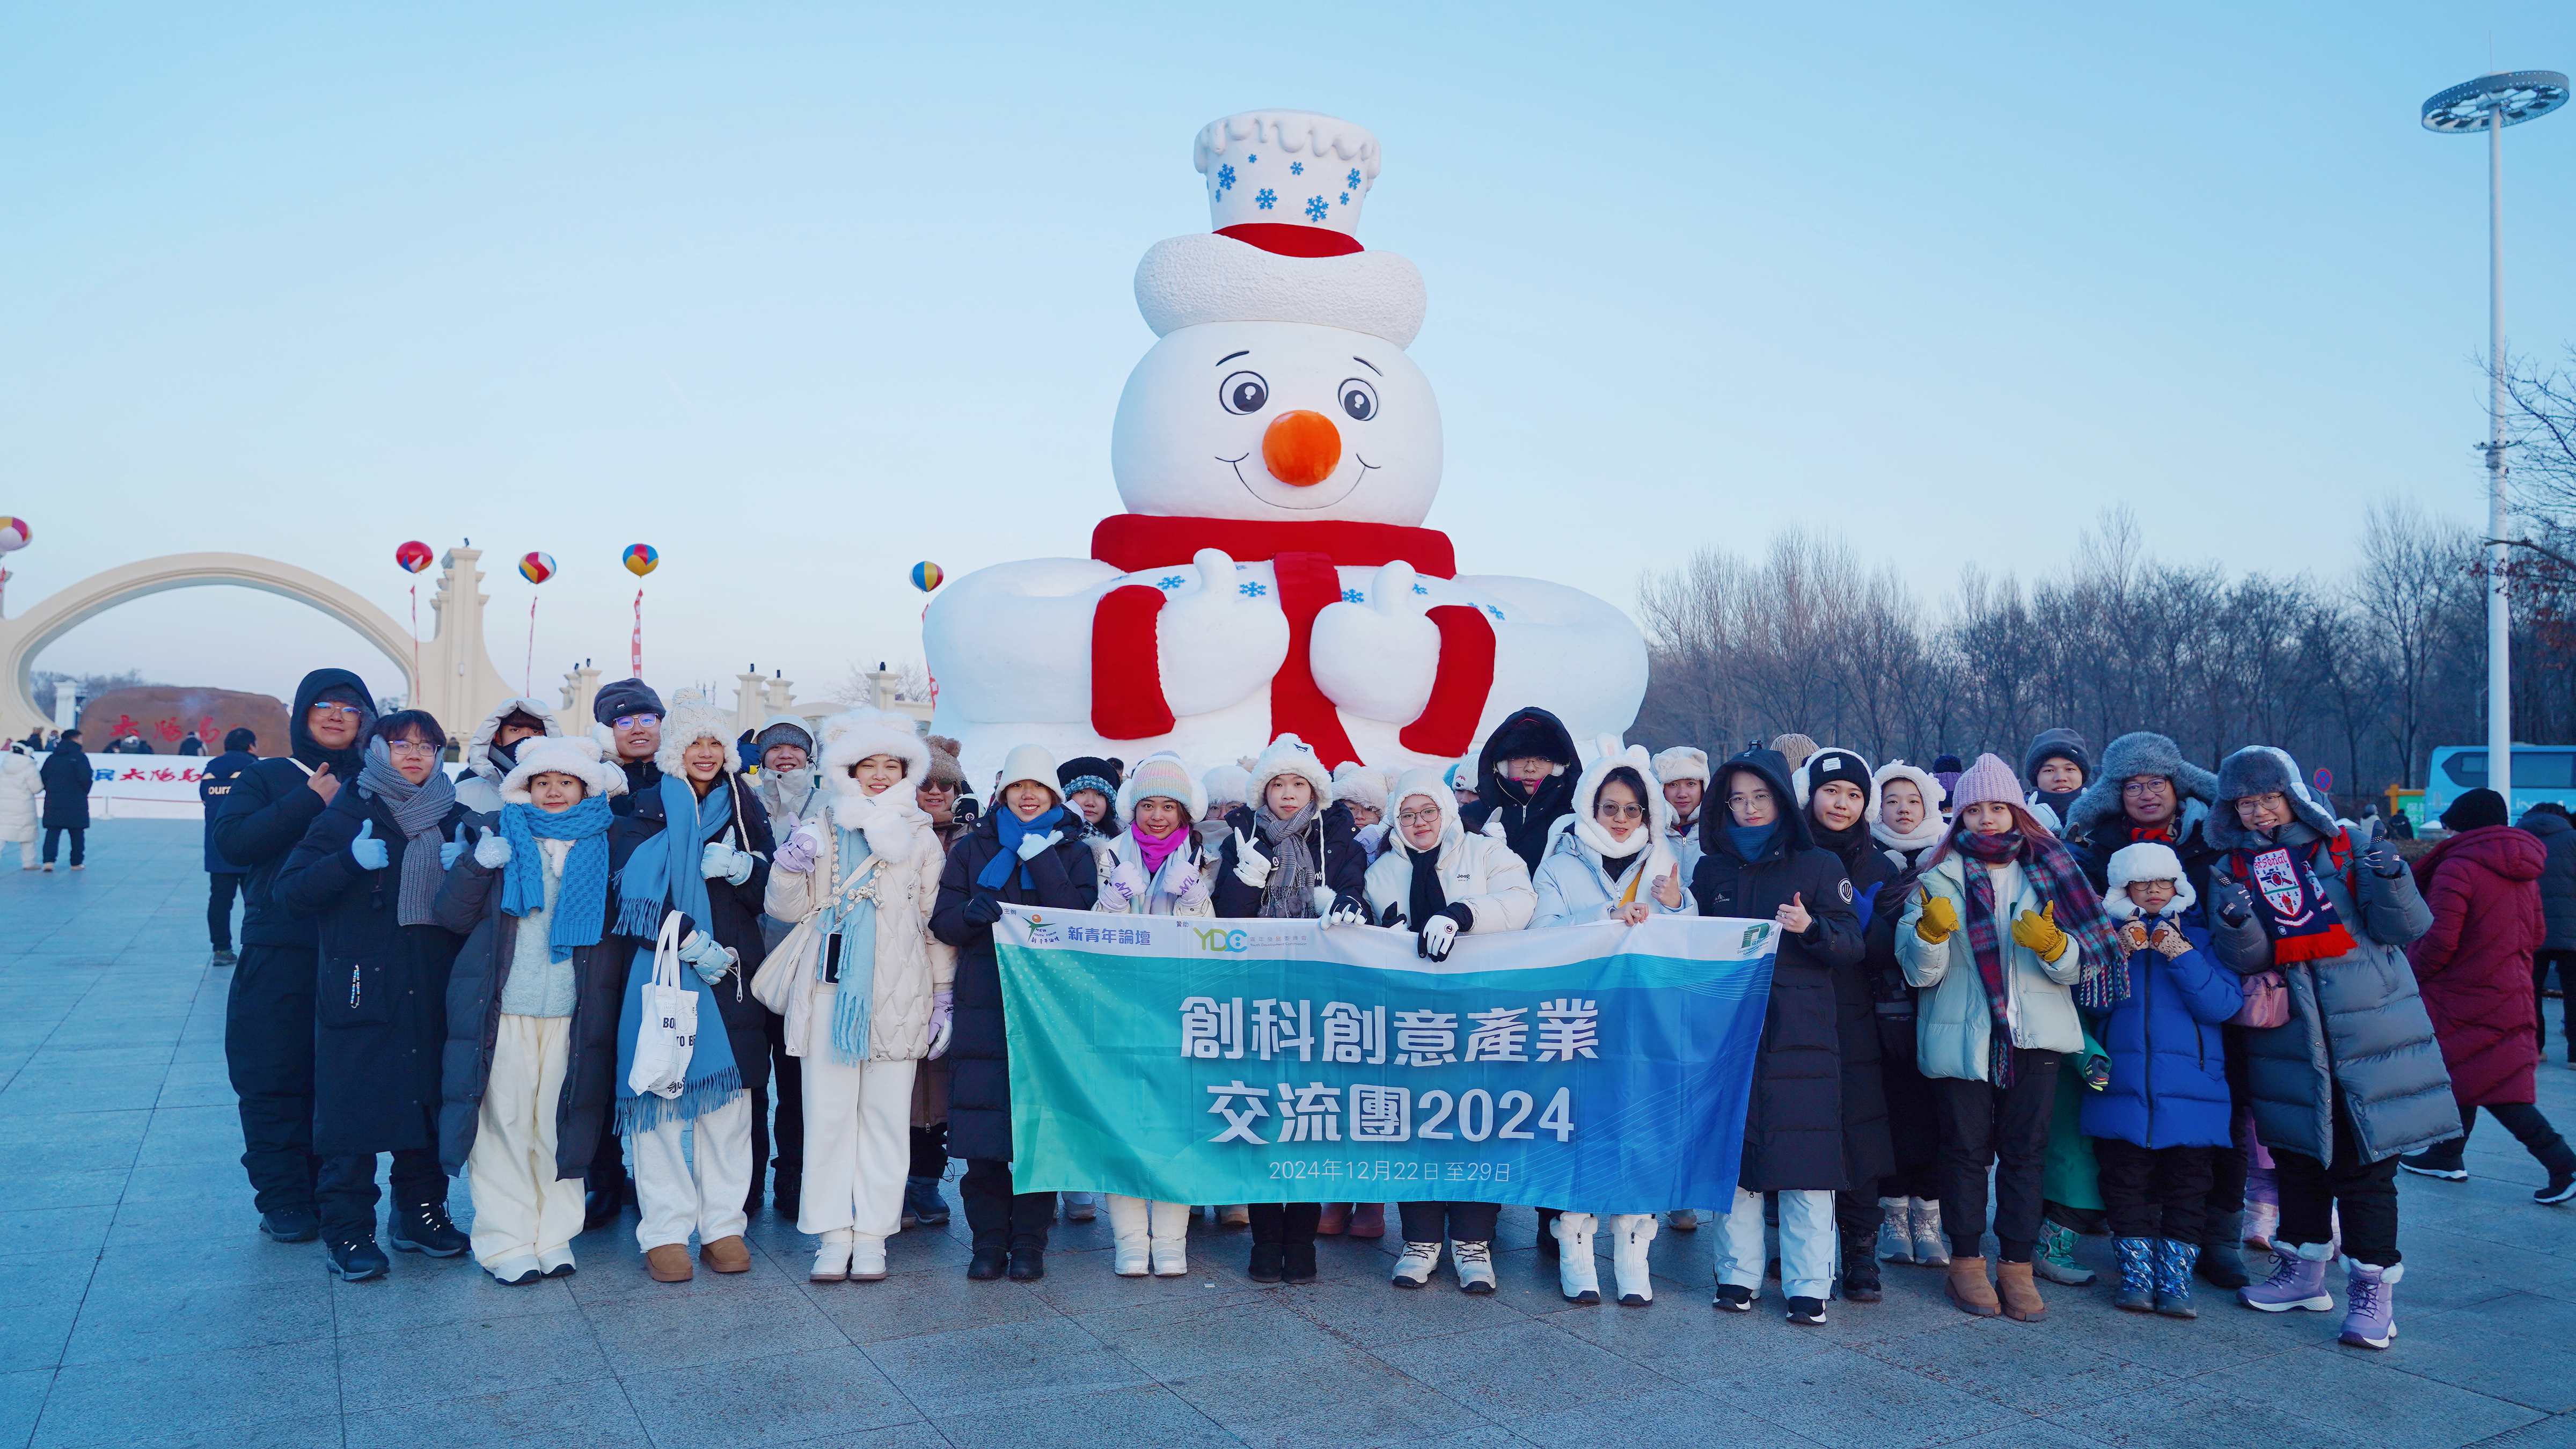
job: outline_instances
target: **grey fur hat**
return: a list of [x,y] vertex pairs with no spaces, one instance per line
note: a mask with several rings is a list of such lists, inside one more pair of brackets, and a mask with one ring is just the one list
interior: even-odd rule
[[2069,830],[2089,834],[2122,815],[2121,788],[2126,779],[2159,775],[2173,782],[2179,803],[2196,799],[2213,810],[2218,800],[2219,776],[2188,761],[2172,738],[2150,731],[2135,731],[2115,738],[2102,753],[2099,770],[2093,773],[2081,795],[2069,806]]
[[2297,820],[2330,839],[2339,828],[2331,812],[2320,805],[2303,781],[2296,762],[2286,751],[2270,746],[2248,746],[2224,758],[2217,776],[2216,798],[2204,834],[2210,845],[2222,850],[2251,849],[2270,843],[2240,824],[2232,806],[2243,797],[2272,792],[2283,793]]

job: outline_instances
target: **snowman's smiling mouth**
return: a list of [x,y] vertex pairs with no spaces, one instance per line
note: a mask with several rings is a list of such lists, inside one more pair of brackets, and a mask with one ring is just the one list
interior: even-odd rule
[[[1288,503],[1262,493],[1245,477],[1240,465],[1252,455],[1248,452],[1231,458],[1219,457],[1215,460],[1230,465],[1240,485],[1258,501],[1270,506],[1299,511],[1313,511],[1332,507],[1352,495],[1362,483],[1369,472],[1377,471],[1381,465],[1372,465],[1354,451],[1352,458],[1359,463],[1359,470],[1348,485],[1339,494],[1307,504]],[[1298,494],[1310,493],[1315,490],[1299,489]]]

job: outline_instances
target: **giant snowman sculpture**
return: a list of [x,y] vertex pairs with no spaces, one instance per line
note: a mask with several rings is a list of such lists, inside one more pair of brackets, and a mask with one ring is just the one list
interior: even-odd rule
[[1458,574],[1448,537],[1422,526],[1441,482],[1443,439],[1430,384],[1405,354],[1426,314],[1423,280],[1403,256],[1364,250],[1354,232],[1381,159],[1372,133],[1331,117],[1296,111],[1253,111],[1209,123],[1194,144],[1215,230],[1159,242],[1138,266],[1134,295],[1158,341],[1128,377],[1112,430],[1112,471],[1125,511],[1096,525],[1089,559],[1040,559],[988,567],[955,580],[926,611],[925,642],[936,691],[935,731],[959,737],[972,780],[1025,740],[1069,754],[1141,755],[1169,748],[1202,769],[1255,752],[1280,732],[1298,734],[1332,766],[1351,759],[1389,768],[1455,759],[1514,707],[1550,708],[1579,739],[1624,732],[1643,697],[1648,661],[1638,630],[1617,608],[1570,588],[1535,580]]

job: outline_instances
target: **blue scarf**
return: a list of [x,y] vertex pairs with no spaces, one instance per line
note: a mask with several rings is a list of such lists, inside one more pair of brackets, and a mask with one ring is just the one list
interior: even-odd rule
[[655,937],[666,908],[680,909],[699,929],[711,929],[708,894],[701,868],[702,849],[731,823],[732,784],[722,775],[702,800],[677,774],[664,773],[658,786],[666,822],[660,836],[637,846],[624,865],[617,933],[648,941]]
[[[877,928],[877,902],[873,878],[858,888],[846,903],[836,897],[826,924],[826,934],[840,936],[842,943],[831,1038],[836,1057],[845,1064],[860,1064],[869,1058]],[[862,832],[839,828],[836,868],[844,877],[860,868],[872,853]]]
[[[661,836],[636,847],[623,872],[618,934],[653,940],[667,909],[679,909],[700,929],[712,932],[708,893],[700,865],[704,845],[731,824],[731,780],[722,777],[702,801],[678,775],[664,774],[658,783],[666,818]],[[654,949],[649,943],[635,951],[621,1007],[615,1089],[615,1128],[622,1136],[645,1132],[671,1121],[688,1121],[724,1106],[744,1089],[713,989],[685,964],[679,972],[681,984],[698,997],[698,1029],[683,1090],[676,1098],[634,1094],[629,1082],[642,1022],[642,995],[654,971]]]
[[988,891],[1003,888],[1016,866],[1019,885],[1024,890],[1034,890],[1034,883],[1026,863],[1018,858],[1018,847],[1027,836],[1046,834],[1058,828],[1067,815],[1060,803],[1027,822],[1006,806],[993,814],[1001,849],[978,875],[977,884]]
[[501,908],[506,915],[522,918],[544,909],[544,867],[538,839],[574,841],[564,863],[558,901],[550,919],[549,940],[552,961],[568,960],[576,948],[598,944],[603,934],[609,855],[606,833],[613,816],[605,797],[592,796],[559,813],[548,813],[528,804],[508,803],[500,814],[500,829],[511,850],[504,872]]
[[1742,860],[1748,864],[1757,862],[1779,829],[1779,823],[1775,821],[1761,826],[1745,826],[1729,823],[1725,828],[1728,838]]

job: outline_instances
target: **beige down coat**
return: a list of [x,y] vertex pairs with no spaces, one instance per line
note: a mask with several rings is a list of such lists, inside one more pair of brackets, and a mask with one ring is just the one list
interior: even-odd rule
[[[802,876],[772,867],[763,904],[768,916],[798,924],[820,913],[856,867],[843,863],[840,830],[859,829],[872,850],[866,872],[848,889],[874,892],[877,905],[874,992],[870,1022],[870,1061],[920,1060],[928,1054],[934,996],[952,988],[955,952],[929,935],[928,922],[945,856],[934,827],[916,803],[908,781],[876,797],[865,797],[837,771],[830,779],[830,803],[797,831],[820,840],[815,869]],[[802,1058],[828,1053],[833,985],[819,981],[823,947],[817,942],[788,998],[784,1038],[789,1055]]]

